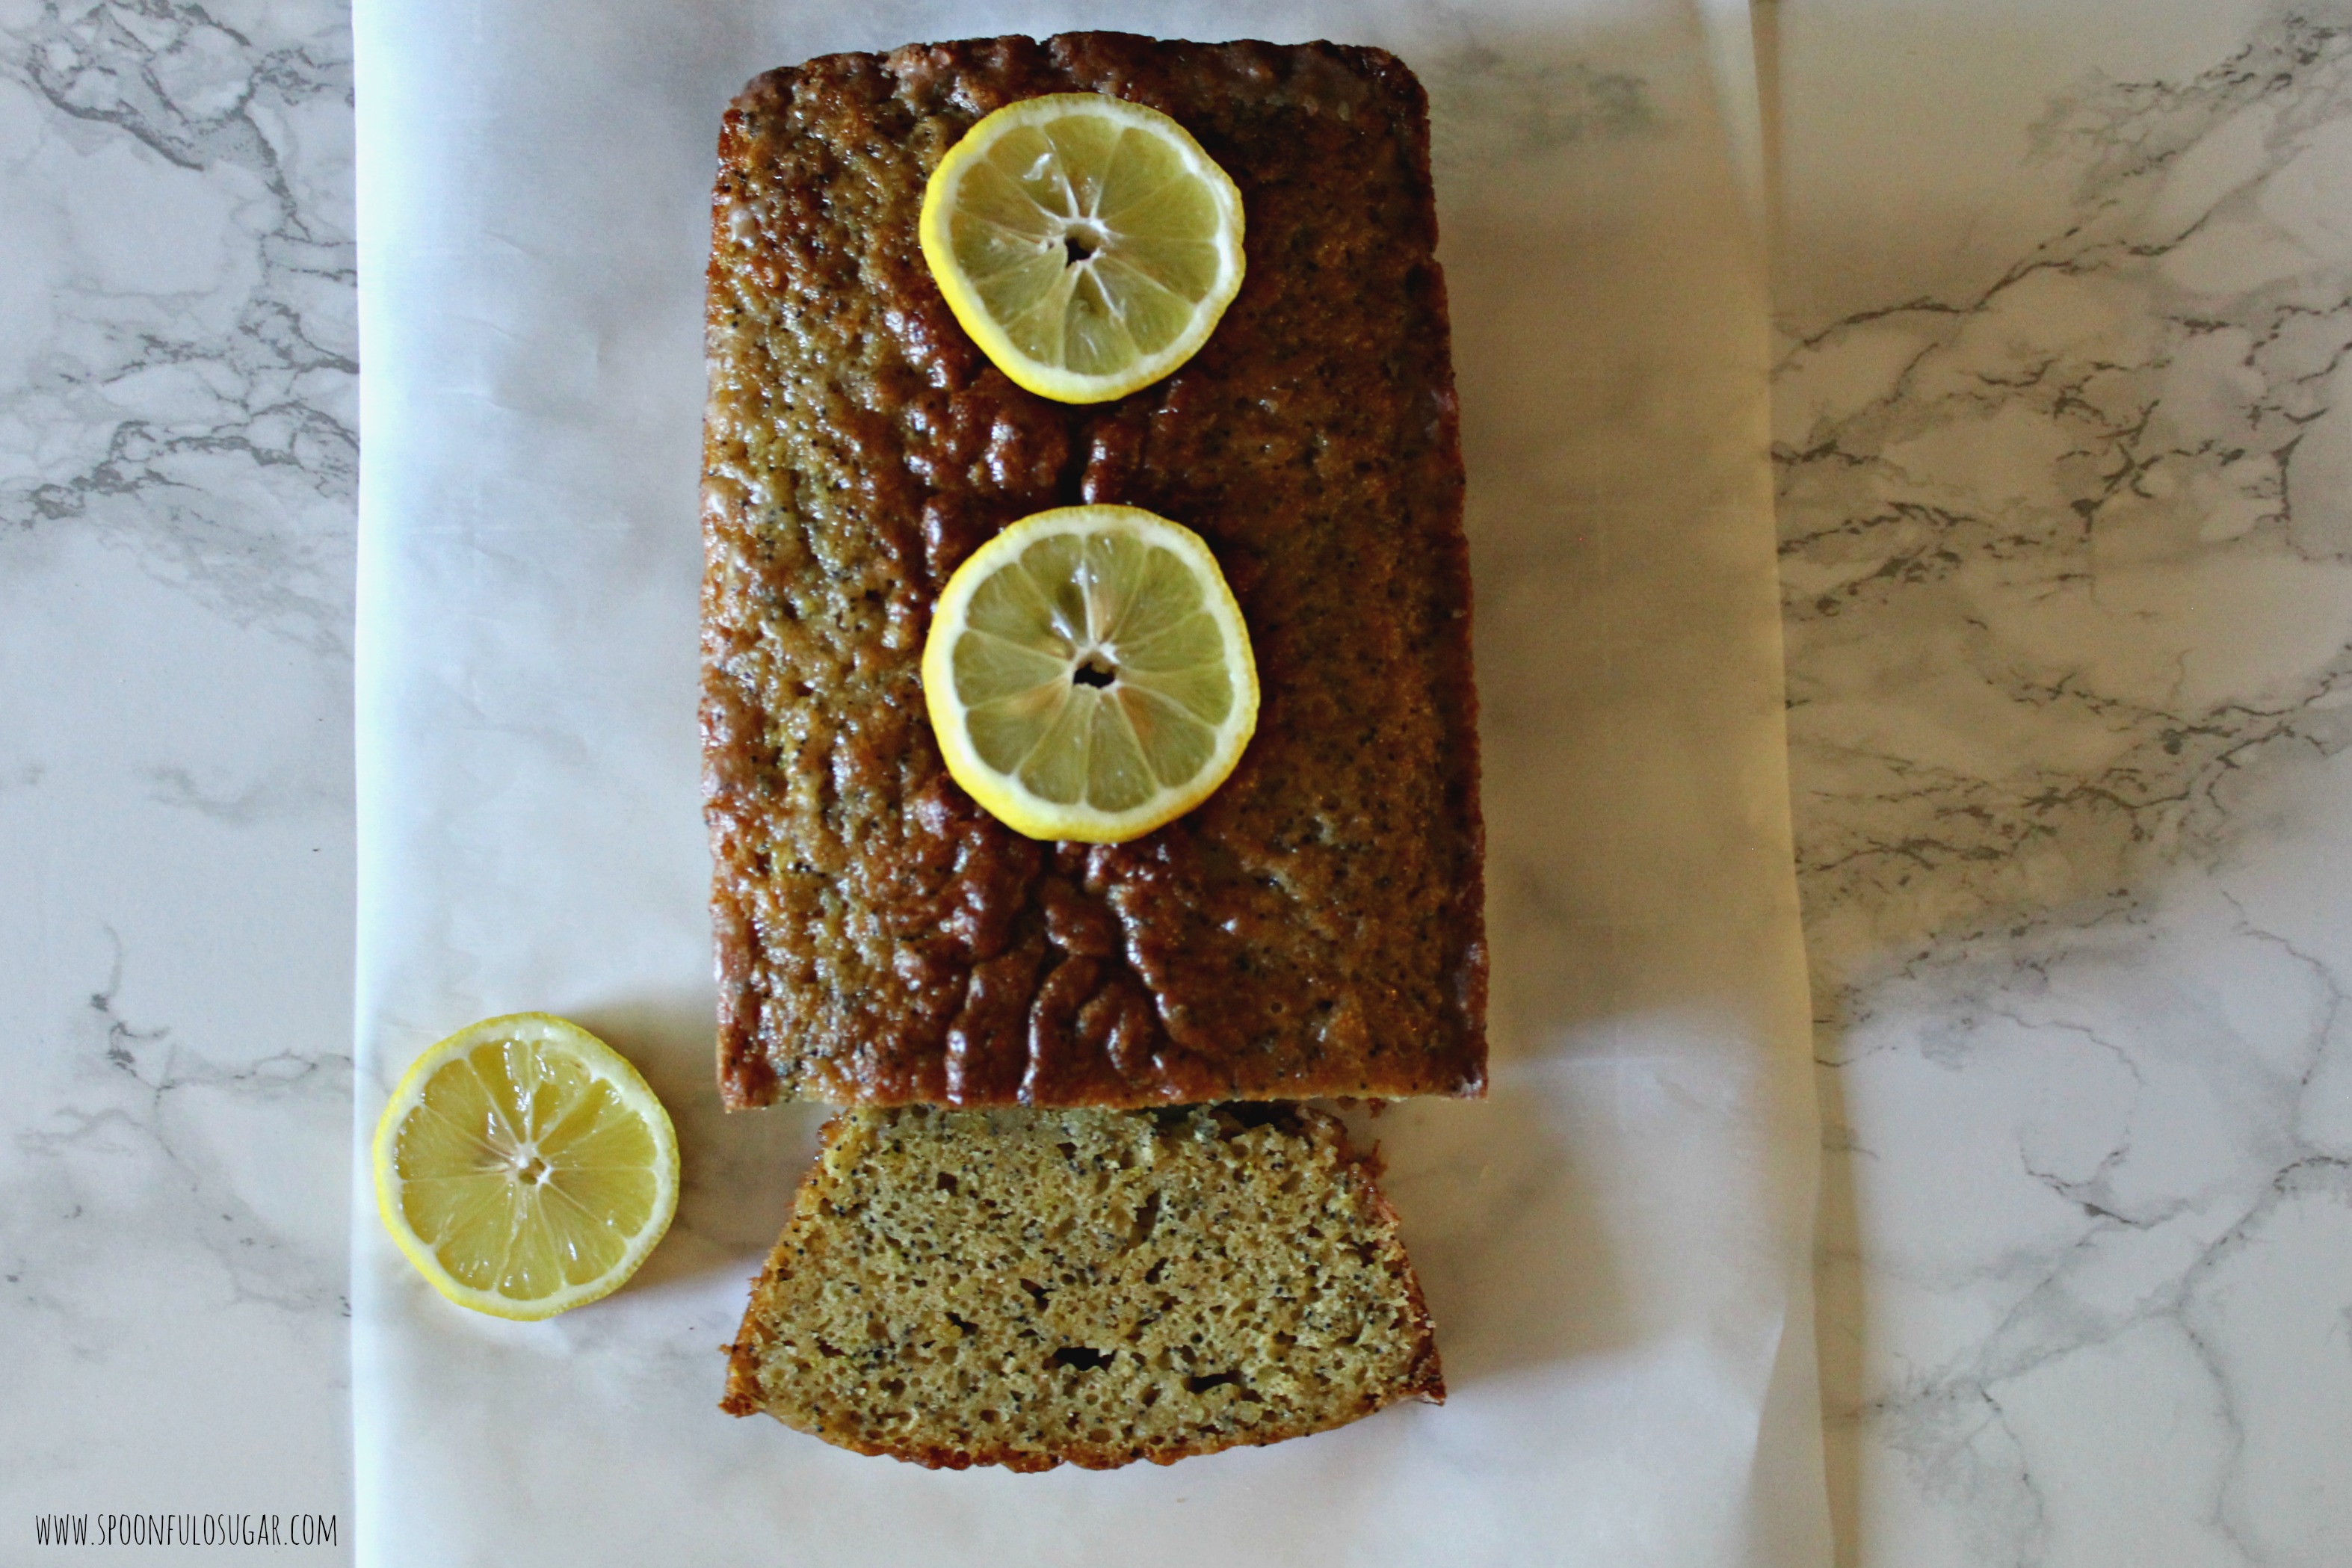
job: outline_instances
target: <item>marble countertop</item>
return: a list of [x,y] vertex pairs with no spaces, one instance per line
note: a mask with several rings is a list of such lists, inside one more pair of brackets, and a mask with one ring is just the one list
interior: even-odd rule
[[[1780,332],[1775,387],[1793,802],[1815,990],[1825,1147],[1818,1330],[1840,1560],[1880,1565],[2352,1563],[2352,12],[2315,5],[1922,6],[1787,0],[1758,11]],[[348,18],[332,0],[117,5],[0,3],[0,1057],[12,1085],[0,1121],[0,1541],[24,1541],[37,1513],[139,1510],[335,1516],[327,1561],[352,1553],[346,1331],[352,862],[350,649],[356,417]]]
[[1781,219],[1775,295],[1783,336],[1775,390],[1792,784],[1829,1149],[1822,1214],[1821,1333],[1834,1510],[1856,1560],[1906,1564],[2352,1563],[2352,28],[2340,7],[2066,5],[1912,12],[1830,1],[1778,8]]
[[0,1140],[0,1559],[20,1561],[37,1513],[127,1510],[339,1516],[337,1552],[350,1554],[346,1330],[352,875],[351,642],[357,431],[350,46],[341,6],[275,1],[248,5],[0,5],[0,1056],[8,1085]]

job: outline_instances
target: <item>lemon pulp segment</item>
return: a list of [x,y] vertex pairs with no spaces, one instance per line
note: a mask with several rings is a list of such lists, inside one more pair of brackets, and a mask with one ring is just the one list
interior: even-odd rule
[[419,1058],[388,1103],[373,1149],[380,1210],[397,1244],[444,1295],[464,1306],[509,1318],[542,1318],[607,1294],[633,1273],[667,1228],[677,1200],[678,1163],[674,1131],[665,1110],[629,1063],[579,1026],[546,1015],[518,1015],[482,1021],[444,1040]]
[[919,232],[925,257],[953,313],[991,359],[1024,388],[1063,402],[1091,403],[1121,396],[1170,374],[1204,342],[1240,287],[1244,271],[1243,210],[1237,187],[1177,121],[1149,107],[1093,93],[1066,93],[1017,101],[982,119],[946,155],[927,184]]
[[1162,825],[1203,801],[1233,772],[1254,729],[1259,693],[1244,622],[1212,553],[1192,531],[1139,508],[1087,505],[1053,510],[1016,522],[974,553],[951,577],[936,607],[923,662],[926,700],[951,775],[990,813],[1029,837],[1118,843]]

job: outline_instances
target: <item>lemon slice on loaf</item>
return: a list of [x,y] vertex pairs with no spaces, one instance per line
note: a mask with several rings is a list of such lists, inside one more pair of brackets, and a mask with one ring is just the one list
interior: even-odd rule
[[1234,769],[1255,728],[1259,695],[1248,636],[1239,607],[1205,542],[1183,526],[1132,506],[1082,506],[1052,510],[1013,523],[955,571],[936,605],[921,665],[927,705],[950,773],[982,806],[1017,832],[1036,839],[1120,843],[1165,824],[1204,801]]
[[949,152],[928,181],[918,229],[922,250],[947,303],[975,343],[1016,384],[1045,397],[1078,405],[1116,399],[1166,376],[1199,350],[1240,288],[1244,268],[1243,206],[1235,184],[1179,122],[1146,106],[1093,93],[1063,93],[1017,101],[983,117]]

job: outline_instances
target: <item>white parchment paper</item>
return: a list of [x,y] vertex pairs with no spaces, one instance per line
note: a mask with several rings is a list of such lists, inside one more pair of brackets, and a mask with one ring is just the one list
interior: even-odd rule
[[[1815,1132],[1784,773],[1752,105],[1741,8],[1689,0],[1547,5],[673,4],[673,0],[362,0],[357,14],[363,434],[359,670],[361,896],[352,1345],[361,1561],[379,1565],[674,1563],[1826,1563],[1808,1268]],[[1494,945],[1493,1090],[1485,1102],[1407,1102],[1371,1123],[1436,1317],[1453,1397],[1290,1444],[1113,1473],[929,1473],[719,1414],[720,1355],[813,1141],[814,1107],[726,1117],[717,1110],[695,703],[701,280],[718,115],[754,71],[840,48],[1086,26],[1198,37],[1335,38],[1396,48],[1430,87],[1468,472]],[[364,1146],[389,1085],[423,1046],[477,1016],[528,1007],[578,1016],[638,1061],[678,1120],[688,1183],[671,1237],[630,1289],[545,1325],[509,1325],[447,1308],[400,1260],[373,1216]]]

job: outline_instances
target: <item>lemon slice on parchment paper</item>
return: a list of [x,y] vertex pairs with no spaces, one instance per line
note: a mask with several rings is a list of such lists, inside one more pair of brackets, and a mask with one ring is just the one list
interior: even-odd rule
[[984,116],[950,150],[927,184],[919,222],[920,247],[951,311],[989,358],[1016,384],[1045,397],[1082,405],[1117,398],[1166,376],[1199,350],[1240,288],[1244,268],[1243,206],[1234,184],[1177,121],[1146,106],[1094,93],[1063,93],[1017,101]]
[[936,605],[921,666],[927,705],[950,774],[986,811],[1030,838],[1120,843],[1165,824],[1205,800],[1234,769],[1255,728],[1259,693],[1248,635],[1239,608],[1207,544],[1183,526],[1135,507],[1092,505],[1052,510],[1017,521],[975,552],[952,575]]
[[481,1020],[421,1054],[394,1090],[379,1123],[372,1152],[380,1214],[397,1245],[442,1295],[459,1305],[506,1319],[539,1320],[604,1297],[627,1280],[662,1237],[676,1208],[681,1166],[668,1114],[631,1063],[586,1030],[549,1014],[522,1014]]

